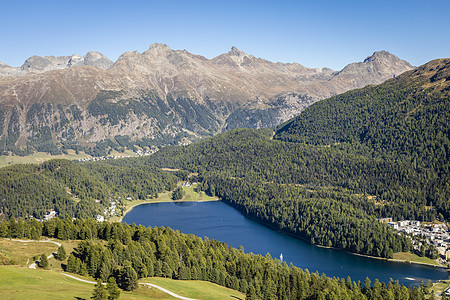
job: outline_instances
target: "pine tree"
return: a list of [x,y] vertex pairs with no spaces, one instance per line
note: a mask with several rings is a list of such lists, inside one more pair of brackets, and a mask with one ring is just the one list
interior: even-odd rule
[[178,187],[174,192],[173,190],[172,196],[172,200],[178,200],[182,199],[185,193],[185,191],[180,187]]
[[55,257],[58,260],[62,261],[66,259],[66,253],[65,249],[63,245],[61,245],[58,249],[56,254]]
[[107,300],[108,298],[108,293],[105,287],[102,283],[100,279],[98,279],[93,291],[91,298],[91,299],[98,300]]
[[70,253],[67,264],[66,269],[67,272],[76,273],[76,259],[74,255]]
[[108,299],[108,300],[112,300],[119,299],[120,295],[120,290],[116,283],[116,281],[114,277],[110,277],[108,280],[107,286],[107,290],[109,294]]
[[246,294],[246,298],[244,299],[251,300],[255,300],[259,298],[257,297],[255,288],[251,285],[248,289]]
[[48,267],[48,263],[47,256],[45,254],[41,254],[41,258],[39,262],[39,267],[42,268],[46,269]]
[[136,272],[129,261],[125,261],[123,267],[120,271],[119,282],[120,287],[124,290],[126,291],[130,291],[136,289],[138,284],[137,282],[138,280],[138,276]]

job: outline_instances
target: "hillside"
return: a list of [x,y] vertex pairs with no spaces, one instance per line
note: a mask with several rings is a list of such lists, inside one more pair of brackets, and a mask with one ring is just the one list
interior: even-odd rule
[[118,210],[120,205],[126,198],[141,199],[156,197],[158,193],[174,188],[178,179],[172,174],[150,167],[136,167],[130,168],[118,167],[102,163],[92,163],[78,164],[65,160],[53,160],[37,165],[16,165],[0,169],[0,219],[15,217],[31,217],[42,219],[48,211],[55,210],[61,218],[70,217],[85,218],[94,217],[98,214],[107,215],[103,211],[113,206]]
[[450,58],[432,61],[418,68],[405,73],[378,86],[372,86],[352,91],[327,99],[308,108],[303,113],[282,125],[276,132],[275,139],[318,145],[328,145],[336,143],[361,143],[379,153],[385,153],[408,156],[417,160],[417,164],[439,169],[445,166],[448,162],[450,109]]
[[250,55],[234,47],[228,52],[211,59],[182,50],[173,50],[163,44],[154,44],[144,53],[126,52],[114,63],[99,53],[90,52],[83,57],[78,55],[63,57],[31,57],[17,70],[4,64],[0,67],[0,108],[0,149],[3,154],[11,153],[23,155],[36,151],[58,154],[68,149],[81,150],[97,156],[106,154],[110,149],[122,150],[136,145],[144,147],[191,142],[227,129],[246,127],[256,128],[273,127],[296,115],[314,102],[352,89],[383,82],[412,68],[410,64],[385,51],[376,52],[362,62],[350,64],[338,72],[327,68],[308,68],[296,63],[276,63]]
[[[0,222],[0,237],[25,238],[32,229],[38,231],[40,236],[53,238],[57,236],[65,242],[68,238],[81,240],[68,254],[61,264],[57,263],[54,269],[64,268],[66,272],[92,277],[104,281],[112,277],[122,290],[123,299],[139,299],[139,296],[156,297],[153,289],[146,289],[147,295],[142,295],[143,290],[139,286],[139,281],[156,283],[185,296],[200,299],[214,299],[221,294],[222,298],[241,298],[245,292],[245,299],[341,299],[347,297],[351,299],[378,299],[382,298],[403,299],[423,299],[423,289],[407,288],[391,280],[387,286],[374,279],[373,287],[368,277],[364,283],[364,288],[349,277],[345,279],[333,278],[303,270],[270,257],[246,253],[240,249],[230,247],[224,243],[206,238],[204,239],[162,227],[147,227],[119,223],[97,222],[93,220],[63,220],[56,218],[46,222]],[[82,284],[55,272],[0,266],[0,287],[20,297],[29,296],[31,291],[27,287],[34,287],[40,276],[53,280],[59,284],[54,290],[57,295],[61,293],[61,285],[70,285],[77,296],[86,295],[80,287],[87,284]],[[44,294],[48,294],[48,285],[43,281],[35,287]],[[209,293],[213,293],[217,291],[215,297],[209,297]],[[147,277],[166,277],[164,279]],[[15,286],[19,290],[11,290]],[[166,296],[159,293],[160,298]],[[242,292],[234,292],[228,289]]]
[[420,67],[405,73],[378,86],[356,90],[324,100],[310,107],[297,117],[287,122],[278,129],[274,138],[279,140],[316,145],[338,145],[343,148],[349,147],[354,151],[360,151],[374,157],[392,157],[395,161],[410,164],[418,173],[427,174],[428,182],[423,188],[430,190],[430,195],[427,199],[426,204],[437,208],[446,218],[450,218],[449,188],[450,108],[450,58],[432,61]]

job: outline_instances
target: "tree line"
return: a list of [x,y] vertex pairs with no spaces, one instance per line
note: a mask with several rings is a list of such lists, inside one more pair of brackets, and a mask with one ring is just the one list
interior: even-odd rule
[[[228,246],[224,243],[206,238],[202,239],[193,235],[187,235],[169,228],[157,227],[153,228],[119,223],[97,222],[91,219],[80,219],[74,220],[57,218],[44,222],[15,220],[9,222],[5,220],[0,223],[0,236],[24,238],[26,232],[37,231],[37,236],[68,239],[81,239],[77,247],[69,255],[65,267],[66,271],[91,276],[105,282],[113,278],[124,291],[136,289],[139,278],[154,276],[185,280],[205,280],[246,293],[246,299],[425,299],[423,288],[408,288],[391,280],[387,285],[376,280],[372,283],[368,277],[364,283],[352,281],[350,277],[346,279],[332,278],[295,267],[271,258],[269,254],[265,256],[244,253],[242,249],[236,249]],[[24,231],[17,231],[17,227],[21,227]]]

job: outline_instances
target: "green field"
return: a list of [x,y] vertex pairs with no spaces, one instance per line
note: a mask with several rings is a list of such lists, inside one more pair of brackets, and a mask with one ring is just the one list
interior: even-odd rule
[[[16,266],[0,266],[0,299],[43,299],[47,300],[56,299],[90,299],[94,285],[82,282],[66,277],[58,272],[38,269],[35,270]],[[204,281],[182,281],[160,278],[149,278],[142,282],[152,283],[165,288],[179,295],[196,299],[243,299],[246,297],[242,293]],[[144,299],[177,299],[155,288],[140,285],[138,289],[132,292],[126,292],[122,291],[120,298],[125,300]]]
[[[27,156],[20,156],[10,155],[6,156],[4,155],[0,156],[0,168],[8,165],[17,164],[40,163],[53,159],[61,159],[76,160],[84,158],[91,158],[91,156],[81,151],[77,155],[74,150],[68,150],[68,154],[55,155],[51,155],[47,153],[43,152],[37,152]],[[132,150],[126,150],[123,154],[116,151],[112,151],[110,156],[125,156],[127,155],[132,157],[136,156]]]
[[[93,284],[81,282],[64,276],[56,271],[37,270],[13,266],[0,266],[0,299],[42,299],[47,300],[56,299],[90,299],[94,286]],[[154,288],[139,287],[136,291],[130,292],[121,292],[120,299],[176,299]]]
[[3,238],[0,241],[0,264],[11,264],[18,265],[27,266],[33,262],[32,257],[36,255],[40,255],[43,253],[48,256],[52,253],[57,251],[58,247],[56,244],[45,242],[29,241],[31,242],[23,242],[13,241],[9,239]]
[[421,257],[415,254],[414,254],[407,252],[397,252],[399,253],[395,253],[393,259],[395,260],[399,260],[404,261],[417,263],[434,265],[436,266],[440,266],[436,261],[426,257]]
[[[216,201],[219,199],[216,197],[211,197],[205,194],[203,191],[197,192],[194,191],[194,186],[189,187],[183,187],[185,194],[182,199],[176,201],[172,200],[172,192],[167,192],[159,194],[157,198],[144,200],[139,200],[127,201],[125,205],[124,211],[127,213],[134,207],[141,204],[148,203],[174,202],[193,201]],[[113,222],[117,221],[121,221],[122,218],[116,216],[109,219]]]
[[433,293],[436,293],[440,295],[448,286],[449,288],[450,281],[445,281],[447,282],[440,282],[433,285],[432,289]]
[[[27,266],[34,262],[32,259],[34,255],[39,255],[43,253],[47,256],[57,251],[58,247],[57,245],[49,242],[30,240],[26,242],[21,242],[6,238],[0,238],[0,264]],[[60,240],[54,239],[54,241],[62,244],[68,255],[77,246],[80,241],[78,240]],[[54,259],[49,259],[49,265],[48,269],[62,271],[61,263],[66,263]]]
[[198,299],[218,300],[221,299],[245,299],[245,295],[241,292],[230,289],[208,282],[204,281],[182,280],[174,280],[163,278],[155,277],[150,278],[146,278],[143,282],[152,283],[165,288],[181,296],[183,296]]

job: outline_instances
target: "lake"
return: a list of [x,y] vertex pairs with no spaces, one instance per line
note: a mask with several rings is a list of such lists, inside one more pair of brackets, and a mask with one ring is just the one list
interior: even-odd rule
[[304,241],[276,231],[244,216],[237,210],[221,201],[212,202],[180,202],[143,204],[136,207],[124,217],[123,222],[141,224],[145,226],[164,226],[190,234],[226,242],[229,246],[236,247],[243,246],[246,253],[264,254],[269,253],[274,258],[279,258],[282,253],[283,260],[300,268],[315,272],[324,273],[330,277],[334,276],[344,278],[350,277],[355,281],[360,280],[362,283],[367,276],[374,282],[375,277],[386,284],[392,278],[407,286],[419,285],[421,281],[447,279],[449,274],[446,269],[414,264],[393,262],[354,255],[343,251],[314,246]]

